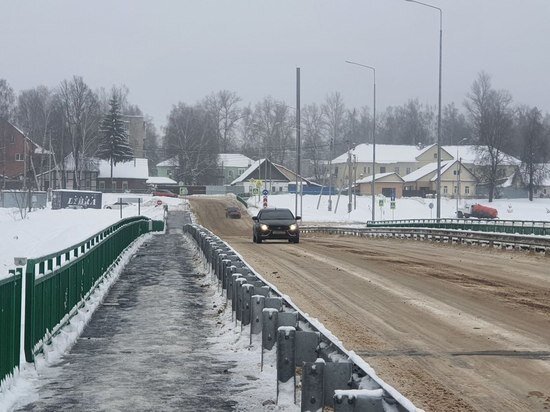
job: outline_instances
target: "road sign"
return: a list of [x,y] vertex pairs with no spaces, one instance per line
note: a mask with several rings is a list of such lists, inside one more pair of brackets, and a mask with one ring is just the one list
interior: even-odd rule
[[395,201],[391,201],[390,204],[390,209],[395,209],[396,207],[396,203]]
[[163,201],[162,203],[162,200],[157,200],[156,204],[159,206],[162,205]]
[[263,181],[261,180],[257,180],[256,179],[255,184],[258,189],[261,188],[261,187],[263,183]]
[[429,206],[430,209],[433,209],[434,205],[431,201],[428,206]]
[[379,207],[383,207],[384,205],[384,201],[383,199],[379,199]]
[[270,193],[269,192],[267,189],[264,189],[262,192],[263,195],[266,196]]
[[259,189],[257,188],[252,188],[252,194],[254,195],[258,195],[259,193]]

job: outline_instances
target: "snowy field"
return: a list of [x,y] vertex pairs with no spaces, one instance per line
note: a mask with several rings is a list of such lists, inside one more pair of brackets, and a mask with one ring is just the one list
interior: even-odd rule
[[[9,270],[14,268],[14,257],[38,257],[59,251],[86,239],[96,233],[120,220],[120,209],[70,209],[52,210],[48,208],[31,212],[23,219],[18,209],[0,208],[0,272],[0,280],[7,275]],[[150,195],[132,195],[127,196],[142,197],[141,215],[161,220],[163,216],[163,205],[157,205],[158,200],[167,205],[171,208],[184,203],[180,198],[154,197]],[[132,204],[122,209],[123,218],[139,215],[137,204]],[[103,194],[103,206],[115,203],[121,194]]]
[[[341,196],[336,209],[337,196],[332,196],[332,211],[328,212],[328,196],[319,197],[314,195],[303,195],[301,208],[298,197],[298,215],[301,215],[303,224],[316,223],[364,224],[367,220],[371,220],[372,214],[371,210],[372,198],[364,196],[357,196],[356,207],[351,213],[347,213],[348,207],[348,196]],[[466,204],[478,203],[492,207],[498,210],[499,219],[550,221],[550,199],[534,199],[533,203],[525,199],[499,199],[490,203],[485,199],[461,201],[461,208]],[[417,219],[427,219],[436,217],[436,199],[410,198],[402,198],[396,199],[395,210],[390,209],[389,199],[384,197],[377,197],[375,210],[376,220]],[[295,195],[289,194],[268,196],[268,207],[280,207],[288,208],[294,212],[295,208]],[[456,218],[456,199],[441,198],[441,218]],[[256,207],[261,206],[257,197],[247,200],[251,208],[248,213],[253,214],[257,212]],[[384,207],[379,207],[379,199],[384,199]],[[428,207],[433,203],[433,208]]]

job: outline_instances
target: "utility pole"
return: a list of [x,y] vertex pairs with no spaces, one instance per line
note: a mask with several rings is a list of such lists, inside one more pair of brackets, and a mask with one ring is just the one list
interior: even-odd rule
[[332,164],[332,160],[334,155],[333,152],[334,144],[334,140],[332,137],[330,140],[330,149],[329,170],[329,194],[328,207],[328,211],[332,211],[332,189],[333,183]]
[[353,180],[352,182],[351,155],[351,145],[349,141],[348,142],[348,161],[347,159],[348,165],[348,213],[351,213],[352,209],[352,186]]
[[353,157],[353,161],[354,179],[354,189],[353,193],[354,197],[354,203],[353,210],[356,210],[357,208],[357,157],[354,153]]
[[[298,193],[299,187],[298,185],[300,180],[300,186],[304,184],[301,179],[301,150],[300,121],[301,123],[300,114],[300,69],[298,66],[296,69],[296,108],[295,112],[296,116],[296,149],[297,153],[296,166],[296,181],[295,204],[295,216],[298,216]],[[300,204],[302,203],[301,192],[300,194]]]

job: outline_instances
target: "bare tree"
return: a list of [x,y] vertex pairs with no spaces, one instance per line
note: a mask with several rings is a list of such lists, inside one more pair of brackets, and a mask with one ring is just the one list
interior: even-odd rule
[[15,97],[13,89],[9,85],[5,79],[0,79],[0,119],[6,120],[10,121],[13,116],[14,107],[15,103]]
[[178,161],[178,165],[175,179],[191,185],[202,184],[211,184],[217,182],[219,178],[217,164],[219,151],[216,137],[216,124],[214,119],[210,117],[208,112],[203,105],[189,106],[181,103],[173,107],[168,119],[164,144],[168,155],[176,157]]
[[235,93],[227,90],[223,90],[208,96],[205,100],[205,106],[215,120],[217,127],[217,137],[219,146],[222,153],[226,153],[235,147],[234,138],[235,131],[242,114],[238,104],[241,100],[239,96]]
[[329,156],[328,149],[328,144],[326,136],[326,130],[324,126],[324,120],[322,112],[320,108],[317,104],[310,104],[303,109],[302,114],[302,121],[304,145],[304,151],[307,157],[311,160],[313,167],[313,176],[317,181],[321,181],[325,173],[322,161]]
[[522,177],[529,191],[529,201],[533,200],[534,189],[542,183],[547,173],[546,166],[549,156],[549,139],[548,132],[544,127],[541,113],[538,108],[521,107],[518,111],[518,129],[519,139],[523,148],[521,158],[522,162],[521,167],[521,171]]
[[328,136],[331,141],[336,154],[340,154],[346,151],[348,144],[345,140],[345,111],[346,111],[342,96],[339,92],[335,92],[328,95],[321,107],[324,118]]
[[435,118],[434,109],[426,105],[422,105],[417,99],[410,99],[407,103],[401,106],[393,107],[388,107],[381,115],[382,120],[377,134],[381,143],[401,144],[416,145],[422,147],[434,142]]
[[441,136],[442,144],[451,145],[456,144],[461,141],[472,143],[472,130],[464,114],[460,112],[453,102],[443,107],[442,118],[441,122],[442,130]]
[[74,180],[77,189],[80,189],[82,159],[92,156],[97,148],[98,129],[100,118],[100,106],[97,97],[87,85],[81,77],[75,76],[69,81],[65,80],[61,82],[58,93],[65,119],[67,133],[70,138],[71,146],[75,163],[75,176]]
[[493,201],[496,193],[496,189],[500,179],[505,178],[503,169],[500,167],[508,156],[503,150],[509,143],[512,135],[513,119],[511,107],[512,98],[508,92],[503,90],[494,90],[491,85],[490,76],[482,71],[473,84],[465,105],[468,111],[473,127],[474,134],[480,149],[478,153],[480,164],[480,178],[488,185],[489,193],[489,202]]

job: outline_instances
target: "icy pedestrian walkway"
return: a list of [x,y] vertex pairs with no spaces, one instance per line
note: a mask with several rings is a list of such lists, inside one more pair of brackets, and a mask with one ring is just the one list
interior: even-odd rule
[[231,400],[231,387],[227,371],[233,367],[231,362],[219,362],[208,341],[217,320],[206,314],[208,305],[203,290],[204,277],[197,274],[197,263],[182,236],[182,226],[190,219],[186,212],[170,212],[168,216],[168,232],[157,236],[142,246],[125,268],[75,345],[57,366],[46,369],[40,379],[38,400],[19,410],[28,411],[229,411],[235,409],[235,402]]

